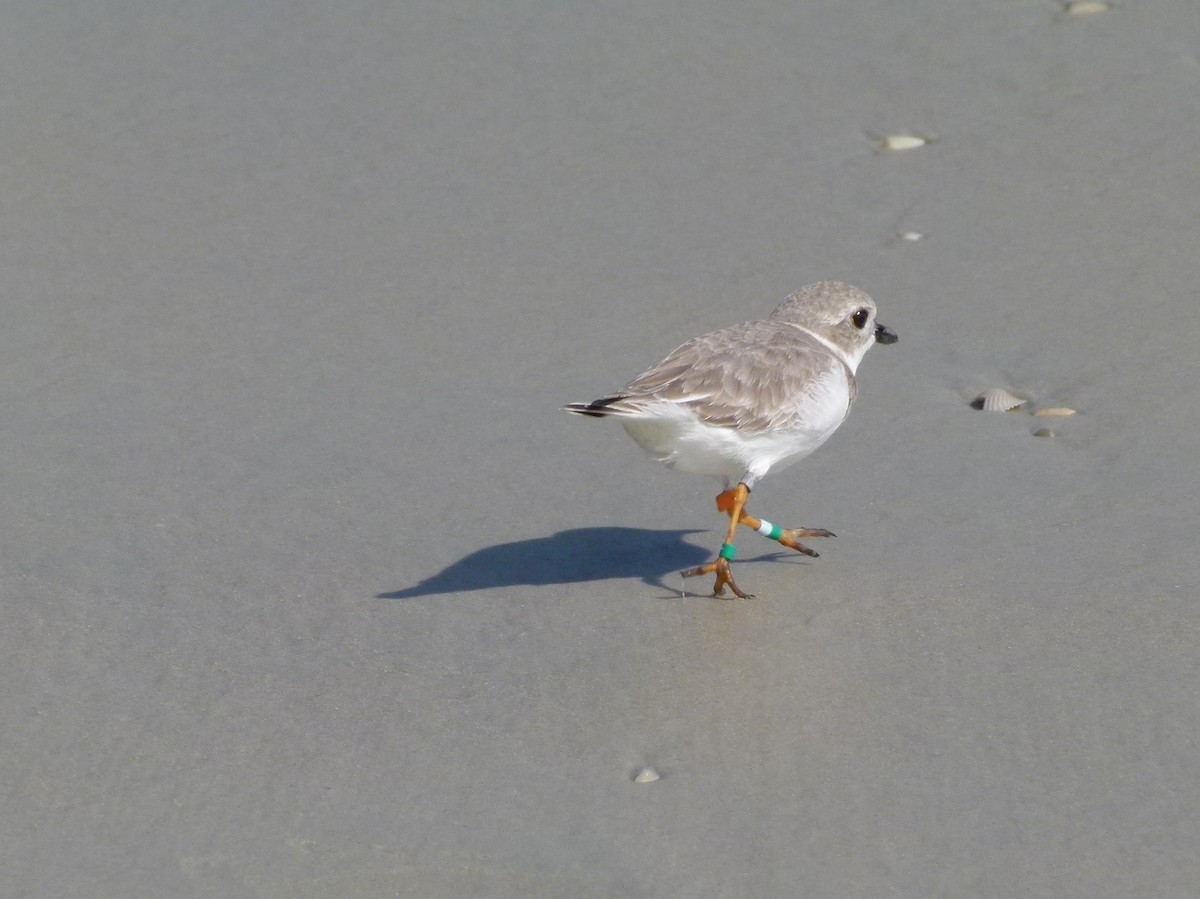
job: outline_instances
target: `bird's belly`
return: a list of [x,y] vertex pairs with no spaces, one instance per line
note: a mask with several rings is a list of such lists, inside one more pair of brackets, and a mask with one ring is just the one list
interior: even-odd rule
[[731,428],[711,425],[698,420],[677,420],[625,419],[622,424],[631,437],[655,459],[678,471],[724,478],[736,478],[749,471],[760,476],[773,467],[777,469],[803,458],[825,442],[836,427],[792,429],[749,433]]

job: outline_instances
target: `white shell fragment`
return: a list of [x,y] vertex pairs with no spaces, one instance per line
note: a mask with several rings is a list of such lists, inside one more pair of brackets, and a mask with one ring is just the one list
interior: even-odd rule
[[635,783],[651,783],[659,780],[662,776],[653,768],[648,766],[640,769],[633,779]]
[[970,404],[975,408],[985,411],[1003,412],[1012,410],[1024,405],[1027,401],[1016,396],[1001,388],[993,388],[986,391]]
[[1065,4],[1066,13],[1073,15],[1082,15],[1106,12],[1112,10],[1112,3],[1105,0],[1074,0]]
[[1038,409],[1032,413],[1036,417],[1067,417],[1076,414],[1077,410],[1067,407],[1050,407]]
[[898,235],[900,239],[907,241],[918,241],[923,239],[925,235],[919,232],[911,231],[905,231]]
[[908,150],[922,147],[930,142],[928,138],[914,135],[904,134],[898,134],[894,135],[887,135],[882,140],[882,145],[885,150],[894,151]]

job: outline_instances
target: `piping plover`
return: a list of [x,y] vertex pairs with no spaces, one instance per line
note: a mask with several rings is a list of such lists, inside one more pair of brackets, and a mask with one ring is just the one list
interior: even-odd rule
[[717,508],[731,518],[724,543],[714,562],[681,572],[686,577],[715,573],[714,595],[722,596],[726,585],[736,597],[746,597],[731,578],[730,564],[736,553],[734,540],[739,523],[810,557],[819,555],[799,542],[801,538],[834,536],[828,530],[807,528],[784,529],[746,513],[744,506],[750,491],[765,474],[796,462],[822,445],[845,419],[856,395],[855,370],[872,343],[895,344],[897,335],[876,321],[876,304],[863,291],[842,282],[818,282],[793,293],[766,319],[731,326],[685,342],[617,393],[586,403],[572,403],[562,408],[581,415],[617,418],[632,438],[655,459],[679,471],[717,477],[726,488],[717,498]]

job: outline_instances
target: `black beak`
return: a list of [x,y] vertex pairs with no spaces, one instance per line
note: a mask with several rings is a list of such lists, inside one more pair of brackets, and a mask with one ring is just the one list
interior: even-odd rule
[[898,338],[897,334],[882,324],[877,323],[874,334],[876,342],[882,344],[893,344],[897,342]]

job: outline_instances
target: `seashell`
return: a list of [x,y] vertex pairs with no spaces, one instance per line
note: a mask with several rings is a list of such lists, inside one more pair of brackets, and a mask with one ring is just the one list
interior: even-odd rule
[[642,768],[633,779],[635,783],[651,783],[659,780],[662,776],[653,768],[648,766]]
[[1016,396],[1000,388],[992,388],[982,394],[971,403],[972,407],[984,411],[1009,411],[1024,405],[1027,401]]
[[1077,410],[1067,407],[1050,407],[1038,409],[1032,413],[1036,417],[1067,417],[1076,414]]
[[1046,428],[1041,428],[1034,432],[1033,431],[1033,436],[1038,437],[1051,437],[1055,436],[1053,430]]
[[888,135],[883,138],[882,145],[885,150],[894,151],[908,150],[922,147],[929,143],[929,139],[915,135],[903,134],[898,134],[894,135]]
[[1065,9],[1068,14],[1075,15],[1084,15],[1110,11],[1112,8],[1112,3],[1105,0],[1074,0],[1065,4]]
[[898,235],[901,240],[908,241],[917,241],[921,240],[926,236],[922,233],[913,231],[905,231]]

